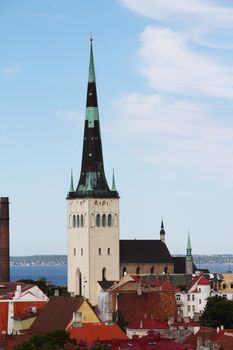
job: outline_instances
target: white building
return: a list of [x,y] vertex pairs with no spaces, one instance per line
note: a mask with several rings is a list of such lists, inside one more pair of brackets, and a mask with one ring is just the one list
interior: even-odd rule
[[211,287],[210,283],[207,278],[203,274],[194,276],[190,287],[187,292],[183,291],[176,292],[176,299],[178,312],[181,316],[185,318],[187,317],[193,319],[195,315],[200,315],[204,310],[208,297],[210,297]]

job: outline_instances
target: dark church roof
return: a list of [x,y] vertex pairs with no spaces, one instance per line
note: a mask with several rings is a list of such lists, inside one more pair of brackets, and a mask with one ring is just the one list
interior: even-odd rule
[[160,240],[133,240],[120,240],[120,264],[129,263],[173,263],[173,260],[165,243]]
[[[174,268],[174,273],[177,274],[182,274],[186,272],[186,260],[185,256],[173,256]],[[197,268],[194,262],[193,263],[193,271],[194,273],[197,269]]]

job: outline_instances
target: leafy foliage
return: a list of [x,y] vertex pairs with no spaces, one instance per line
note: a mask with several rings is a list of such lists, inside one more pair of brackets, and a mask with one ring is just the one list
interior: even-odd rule
[[209,297],[205,309],[201,317],[200,318],[200,323],[205,326],[211,326],[216,328],[222,325],[226,328],[233,328],[233,301],[229,300],[226,299],[220,296],[217,296],[213,297]]
[[49,297],[54,295],[55,294],[55,290],[58,290],[59,295],[62,296],[69,296],[71,295],[67,292],[67,288],[65,287],[56,286],[54,285],[44,277],[41,277],[37,280],[27,279],[23,279],[16,281],[19,282],[27,284],[32,284],[37,286]]
[[72,343],[76,343],[76,341],[72,339],[71,341],[69,338],[69,333],[65,331],[60,331],[58,330],[56,331],[44,334],[38,334],[32,337],[29,341],[21,343],[15,347],[15,350],[54,350],[63,349],[65,345],[65,344]]
[[127,324],[121,311],[119,310],[118,310],[114,312],[113,315],[113,320],[125,333],[125,328]]

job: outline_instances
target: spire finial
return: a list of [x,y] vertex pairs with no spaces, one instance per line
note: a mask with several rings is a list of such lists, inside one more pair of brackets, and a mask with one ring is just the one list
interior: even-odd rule
[[73,169],[71,169],[71,178],[70,187],[70,191],[68,192],[74,192],[73,176]]
[[90,31],[90,42],[94,41],[93,40],[92,31]]
[[161,216],[161,229],[164,229],[163,216]]

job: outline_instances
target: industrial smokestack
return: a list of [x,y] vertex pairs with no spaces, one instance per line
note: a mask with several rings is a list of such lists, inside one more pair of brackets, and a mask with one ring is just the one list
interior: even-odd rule
[[7,197],[0,197],[0,281],[8,282],[10,279],[10,268],[9,249],[9,198]]

